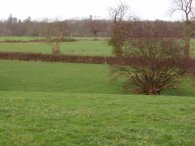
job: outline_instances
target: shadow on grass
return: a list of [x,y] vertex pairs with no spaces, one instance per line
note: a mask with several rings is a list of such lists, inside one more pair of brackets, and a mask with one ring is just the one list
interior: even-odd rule
[[185,77],[182,81],[182,82],[178,84],[177,88],[164,91],[162,94],[165,95],[182,96],[188,96],[195,97],[195,78],[187,77]]

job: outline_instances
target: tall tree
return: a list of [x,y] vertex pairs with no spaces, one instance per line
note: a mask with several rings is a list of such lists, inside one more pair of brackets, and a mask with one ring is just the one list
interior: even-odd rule
[[195,11],[193,3],[195,1],[191,0],[173,0],[172,13],[179,12],[181,12],[184,18],[185,24],[184,29],[186,36],[185,40],[186,44],[184,51],[185,56],[188,58],[190,57],[190,44],[191,38],[194,32],[193,27],[194,29],[193,23],[195,19],[195,13],[194,13]]

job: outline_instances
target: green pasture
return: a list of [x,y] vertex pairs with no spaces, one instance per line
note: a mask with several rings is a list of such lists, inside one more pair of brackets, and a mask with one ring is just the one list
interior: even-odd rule
[[[112,76],[110,72],[110,67],[107,65],[78,64],[53,63],[35,62],[11,61],[4,61],[0,60],[0,91],[20,91],[43,92],[56,92],[79,93],[91,93],[98,94],[96,93],[105,94],[124,94],[124,91],[122,89],[122,81],[112,81]],[[186,78],[182,79],[182,83],[178,85],[178,88],[176,89],[164,92],[164,94],[168,95],[189,96],[195,96],[195,91],[194,89],[195,85],[191,79]]]
[[[74,39],[78,40],[74,42],[64,42],[60,43],[60,50],[62,54],[73,55],[83,55],[102,56],[113,56],[112,49],[112,47],[108,45],[108,39],[110,38],[85,38],[75,37]],[[52,52],[52,46],[47,43],[33,42],[35,43],[0,43],[0,52],[20,52],[39,53],[44,53],[51,54]],[[27,41],[39,39],[39,40],[44,39],[46,38],[42,37],[0,37],[0,41],[9,40],[18,40]],[[195,39],[192,39],[191,44],[191,55],[194,56],[195,56]]]
[[50,146],[57,145],[69,145],[74,146],[78,145],[87,146],[85,145],[94,146],[99,145],[103,146],[116,145],[154,146],[158,145],[177,146],[191,146],[195,145],[195,118],[195,102],[194,97],[155,96],[149,96],[106,94],[80,94],[40,92],[4,92],[0,91],[0,145],[6,146],[15,145],[13,146],[29,145],[27,146],[44,145]]
[[[111,46],[108,46],[108,42],[105,40],[87,40],[83,39],[85,40],[79,40],[75,42],[66,42],[60,43],[60,50],[62,54],[73,55],[83,55],[104,56],[111,56],[112,54],[112,50]],[[52,52],[52,47],[47,43],[0,43],[0,51],[3,52],[19,52],[44,53],[51,54]]]
[[0,36],[0,41],[12,40],[17,41],[15,40],[19,41],[17,40],[21,41],[25,41],[38,40],[42,40],[46,38],[44,37],[39,37],[25,36]]
[[80,93],[102,93],[122,93],[122,89],[120,83],[113,84],[111,81],[109,66],[105,65],[78,64],[53,63],[36,62],[10,61],[4,61],[0,60],[0,91],[23,91],[46,92],[57,92]]
[[[89,145],[93,146],[98,145],[104,146],[113,145],[136,145],[154,146],[158,145],[195,146],[195,141],[195,81],[187,76],[181,79],[182,83],[178,84],[176,89],[166,91],[160,96],[149,96],[130,94],[126,94],[122,88],[122,80],[112,81],[112,77],[109,65],[81,64],[57,63],[17,61],[12,61],[0,60],[0,146],[8,146],[12,145],[17,146],[26,145],[30,146],[41,145],[60,145],[69,145],[73,146],[80,145],[84,146]],[[81,39],[75,42],[71,42],[61,43],[61,52],[64,54],[89,55],[99,55],[112,56],[112,49],[108,45],[106,40]],[[45,43],[0,43],[0,51],[46,53],[51,53],[51,49],[49,45]],[[195,48],[195,40],[192,44]],[[195,55],[195,50],[192,50],[193,54]]]

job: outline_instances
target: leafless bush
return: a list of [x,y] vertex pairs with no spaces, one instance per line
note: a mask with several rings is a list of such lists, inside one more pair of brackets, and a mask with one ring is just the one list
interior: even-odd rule
[[125,83],[124,87],[126,91],[131,92],[141,93],[155,95],[160,94],[162,90],[172,88],[174,88],[176,84],[179,80],[180,78],[185,72],[184,68],[176,66],[176,63],[179,58],[181,59],[182,55],[182,48],[179,44],[178,46],[177,40],[148,38],[149,39],[143,38],[145,39],[133,39],[130,43],[126,49],[125,55],[130,56],[139,56],[145,58],[141,60],[139,60],[139,65],[135,66],[118,66],[117,74],[120,75],[124,75],[127,77],[127,81]]
[[[171,27],[165,23],[161,22],[152,23],[148,22],[136,21],[130,22],[123,22],[119,25],[117,32],[121,35],[111,39],[114,40],[120,38],[120,46],[123,50],[122,56],[131,57],[138,57],[143,58],[138,60],[138,64],[134,66],[123,66],[121,65],[113,66],[116,76],[125,75],[127,79],[124,85],[124,89],[129,92],[132,91],[139,93],[154,95],[160,94],[164,89],[174,88],[181,77],[186,71],[186,66],[183,61],[184,55],[183,48],[185,47],[183,39],[176,39],[183,36],[183,33],[175,29],[175,27]],[[166,32],[165,30],[169,30],[175,33]],[[180,65],[176,62],[180,59]]]

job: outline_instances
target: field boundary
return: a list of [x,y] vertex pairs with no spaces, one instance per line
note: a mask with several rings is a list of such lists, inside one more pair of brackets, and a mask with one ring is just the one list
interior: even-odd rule
[[[166,64],[168,63],[173,64],[172,60],[153,60],[148,62],[145,58],[141,57],[113,57],[95,56],[91,56],[71,55],[51,54],[32,53],[14,52],[0,52],[0,60],[10,60],[29,61],[33,61],[50,62],[54,62],[73,63],[94,64],[100,64],[119,65],[129,65],[133,66],[142,65],[148,65],[149,62],[150,64],[154,65],[159,65]],[[181,67],[185,66],[190,67],[195,67],[195,59],[184,59],[186,58],[182,59],[175,60],[174,64],[177,66]]]
[[[48,43],[48,40],[46,39],[40,39],[26,40],[12,40],[6,39],[4,40],[0,40],[0,43]],[[57,38],[53,38],[49,41],[52,42],[73,42],[78,41],[76,39],[72,38],[63,38],[65,39]]]

